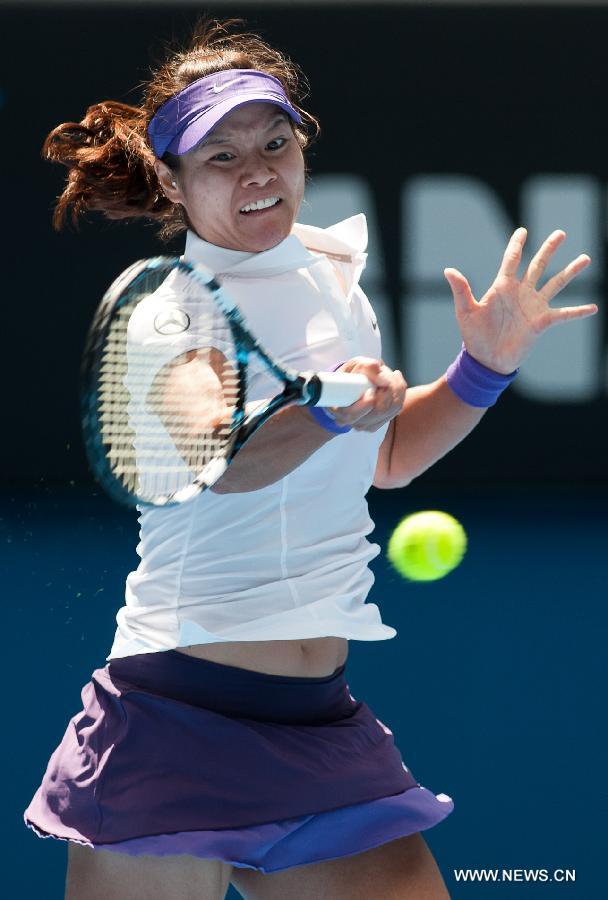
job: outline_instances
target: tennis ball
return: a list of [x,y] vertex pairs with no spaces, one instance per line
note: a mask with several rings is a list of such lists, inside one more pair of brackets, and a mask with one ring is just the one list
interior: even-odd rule
[[412,581],[432,581],[442,578],[455,568],[462,560],[467,546],[467,537],[462,525],[452,516],[444,512],[431,510],[408,515],[397,526],[389,539],[387,554],[389,561],[401,575]]

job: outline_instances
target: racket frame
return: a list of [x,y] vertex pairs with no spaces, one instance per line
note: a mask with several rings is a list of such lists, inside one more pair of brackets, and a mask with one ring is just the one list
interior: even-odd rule
[[[275,413],[292,405],[313,405],[319,400],[322,390],[322,380],[314,373],[300,373],[276,363],[252,335],[240,311],[210,270],[199,264],[191,264],[177,257],[157,256],[133,263],[116,278],[105,293],[97,309],[87,335],[80,373],[80,409],[85,449],[90,466],[96,478],[114,500],[130,507],[174,505],[189,499],[215,483],[246,442]],[[142,499],[125,487],[112,471],[105,449],[106,444],[101,435],[99,404],[100,372],[103,360],[102,351],[112,322],[118,312],[130,299],[125,288],[133,288],[150,272],[165,268],[167,276],[174,270],[193,278],[212,294],[214,301],[226,317],[235,345],[239,387],[236,404],[232,412],[232,436],[225,456],[211,461],[192,481],[189,486],[155,501]],[[285,388],[267,403],[259,413],[251,415],[246,421],[245,402],[247,387],[247,367],[251,354],[256,354],[279,381],[284,382]]]

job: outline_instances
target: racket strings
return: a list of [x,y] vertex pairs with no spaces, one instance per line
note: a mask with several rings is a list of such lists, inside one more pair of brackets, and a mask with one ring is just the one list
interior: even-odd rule
[[[112,473],[128,491],[157,502],[159,497],[169,497],[187,486],[213,461],[227,453],[234,430],[233,415],[239,399],[239,382],[235,348],[228,323],[211,299],[204,297],[201,289],[196,285],[196,321],[190,323],[187,338],[195,347],[184,354],[177,341],[175,353],[167,363],[167,340],[156,336],[150,341],[129,338],[129,321],[139,302],[151,294],[151,284],[145,283],[115,313],[107,332],[98,375],[98,412],[100,435]],[[193,286],[187,283],[185,293],[192,294]]]

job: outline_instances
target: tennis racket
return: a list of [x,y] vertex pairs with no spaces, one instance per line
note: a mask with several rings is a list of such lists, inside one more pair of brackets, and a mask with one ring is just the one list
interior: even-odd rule
[[129,506],[177,504],[188,500],[214,484],[247,441],[272,415],[293,404],[340,407],[352,404],[372,385],[365,376],[359,374],[296,372],[277,362],[258,344],[233,300],[208,269],[171,257],[161,256],[135,262],[112,283],[99,305],[88,334],[81,369],[81,406],[84,441],[89,462],[96,479],[113,498]]

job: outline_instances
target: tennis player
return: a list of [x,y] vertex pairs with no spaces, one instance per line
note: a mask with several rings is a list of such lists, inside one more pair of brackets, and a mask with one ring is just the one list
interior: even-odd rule
[[[527,232],[518,228],[509,241],[496,281],[478,303],[461,272],[446,269],[464,345],[453,366],[433,383],[407,389],[403,375],[383,364],[376,318],[358,282],[365,263],[366,225],[361,214],[325,230],[295,224],[305,185],[304,151],[319,126],[303,108],[305,80],[281,53],[230,23],[209,23],[198,30],[189,48],[171,56],[149,81],[141,108],[108,101],[90,107],[82,122],[60,125],[46,138],[45,155],[68,166],[68,182],[57,204],[55,224],[92,209],[112,218],[144,217],[160,223],[163,238],[185,233],[185,259],[206,264],[226,283],[257,337],[276,358],[298,370],[342,369],[367,375],[374,387],[346,409],[288,408],[262,427],[215,486],[192,501],[168,508],[140,508],[140,566],[127,577],[125,605],[118,612],[116,637],[105,667],[96,670],[82,692],[83,708],[72,720],[24,817],[35,833],[69,841],[66,897],[70,900],[224,898],[230,882],[250,900],[337,900],[448,897],[447,887],[421,834],[453,810],[452,798],[420,785],[403,761],[389,728],[349,692],[345,676],[348,640],[387,640],[396,634],[366,597],[373,580],[368,564],[380,549],[365,538],[373,528],[364,499],[369,487],[404,487],[466,436],[513,378],[530,344],[551,324],[595,314],[596,306],[551,309],[548,302],[590,262],[583,254],[539,289],[539,279],[565,234],[557,230],[543,243],[520,280],[517,273]],[[209,382],[185,317],[173,314],[179,295],[166,311],[141,324],[142,340],[169,327],[181,336],[163,374],[192,398]]]

